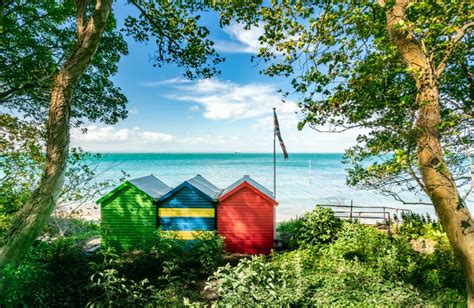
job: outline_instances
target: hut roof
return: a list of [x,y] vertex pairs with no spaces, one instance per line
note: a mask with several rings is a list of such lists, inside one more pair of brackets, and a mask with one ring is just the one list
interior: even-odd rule
[[162,181],[157,178],[153,175],[148,175],[150,176],[146,176],[134,179],[128,180],[123,183],[99,199],[96,203],[101,204],[102,203],[117,193],[127,186],[132,185],[149,196],[154,199],[158,199],[171,190],[172,188],[170,187]]
[[190,184],[198,189],[202,192],[207,195],[213,199],[217,199],[222,190],[218,188],[210,182],[200,175],[199,174],[194,177],[186,181]]
[[194,177],[184,182],[168,192],[161,199],[160,197],[160,202],[166,200],[184,187],[188,187],[192,189],[196,190],[204,196],[213,201],[216,201],[222,190],[217,187],[213,184],[200,175],[199,174]]
[[248,175],[244,175],[243,177],[232,184],[222,191],[221,195],[222,197],[233,191],[238,187],[244,183],[248,183],[262,193],[262,194],[276,202],[272,192],[268,189],[253,179]]
[[167,185],[162,181],[157,178],[153,175],[143,177],[130,180],[128,181],[139,189],[155,199],[159,198],[171,190],[172,188]]

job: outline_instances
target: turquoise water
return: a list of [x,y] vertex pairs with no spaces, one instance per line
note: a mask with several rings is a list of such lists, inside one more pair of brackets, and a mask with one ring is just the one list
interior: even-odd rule
[[[346,170],[347,166],[341,163],[342,154],[290,154],[289,160],[284,161],[282,155],[277,155],[277,199],[279,203],[277,210],[277,220],[283,220],[302,215],[306,211],[312,209],[316,203],[349,204],[353,199],[354,205],[387,206],[409,208],[417,212],[434,214],[433,207],[424,205],[405,206],[389,197],[345,186]],[[223,154],[219,153],[211,154],[185,154],[115,153],[106,155],[99,168],[103,171],[99,179],[115,179],[121,177],[121,169],[130,174],[131,178],[153,174],[171,186],[175,186],[197,174],[201,174],[220,188],[225,188],[244,175],[249,175],[269,189],[273,191],[273,154]],[[421,196],[405,195],[413,200],[419,200]]]

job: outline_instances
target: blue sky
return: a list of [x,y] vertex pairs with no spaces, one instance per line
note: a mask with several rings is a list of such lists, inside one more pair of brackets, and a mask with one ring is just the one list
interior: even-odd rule
[[[128,37],[129,55],[121,58],[118,74],[113,78],[116,85],[120,86],[129,100],[129,117],[113,126],[94,124],[88,125],[88,134],[83,134],[78,130],[72,131],[72,143],[90,151],[115,152],[271,152],[273,138],[272,107],[276,107],[283,137],[289,152],[341,152],[354,143],[357,132],[349,132],[342,134],[329,134],[319,133],[309,128],[299,132],[296,127],[299,118],[297,105],[290,99],[283,103],[282,98],[277,92],[280,88],[289,89],[289,81],[282,78],[271,78],[258,74],[262,67],[250,61],[251,56],[257,54],[260,29],[256,28],[246,32],[238,23],[223,29],[218,28],[218,17],[207,12],[203,17],[203,21],[210,31],[217,50],[227,60],[219,66],[222,74],[213,79],[190,81],[183,78],[181,70],[172,65],[156,68],[149,60],[155,49],[152,43],[146,44],[136,43]],[[113,7],[119,22],[134,11],[120,2]]]

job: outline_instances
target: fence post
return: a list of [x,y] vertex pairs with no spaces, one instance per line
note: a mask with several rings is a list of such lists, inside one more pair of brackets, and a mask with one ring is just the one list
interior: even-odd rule
[[388,233],[390,237],[391,235],[391,217],[389,212],[388,214]]
[[396,229],[395,231],[398,235],[399,231],[399,221],[400,219],[399,214],[399,210],[397,207],[396,212]]
[[350,209],[350,219],[352,222],[352,218],[353,206],[353,200],[351,200]]
[[383,207],[383,218],[385,222],[387,221],[385,215],[385,207]]

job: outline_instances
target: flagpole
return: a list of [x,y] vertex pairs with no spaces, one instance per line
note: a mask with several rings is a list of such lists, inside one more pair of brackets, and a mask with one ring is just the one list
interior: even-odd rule
[[[276,135],[275,128],[274,126],[273,151],[273,159],[274,183],[274,197],[276,200]],[[273,109],[274,113],[274,117],[275,116],[276,110],[275,106]]]

